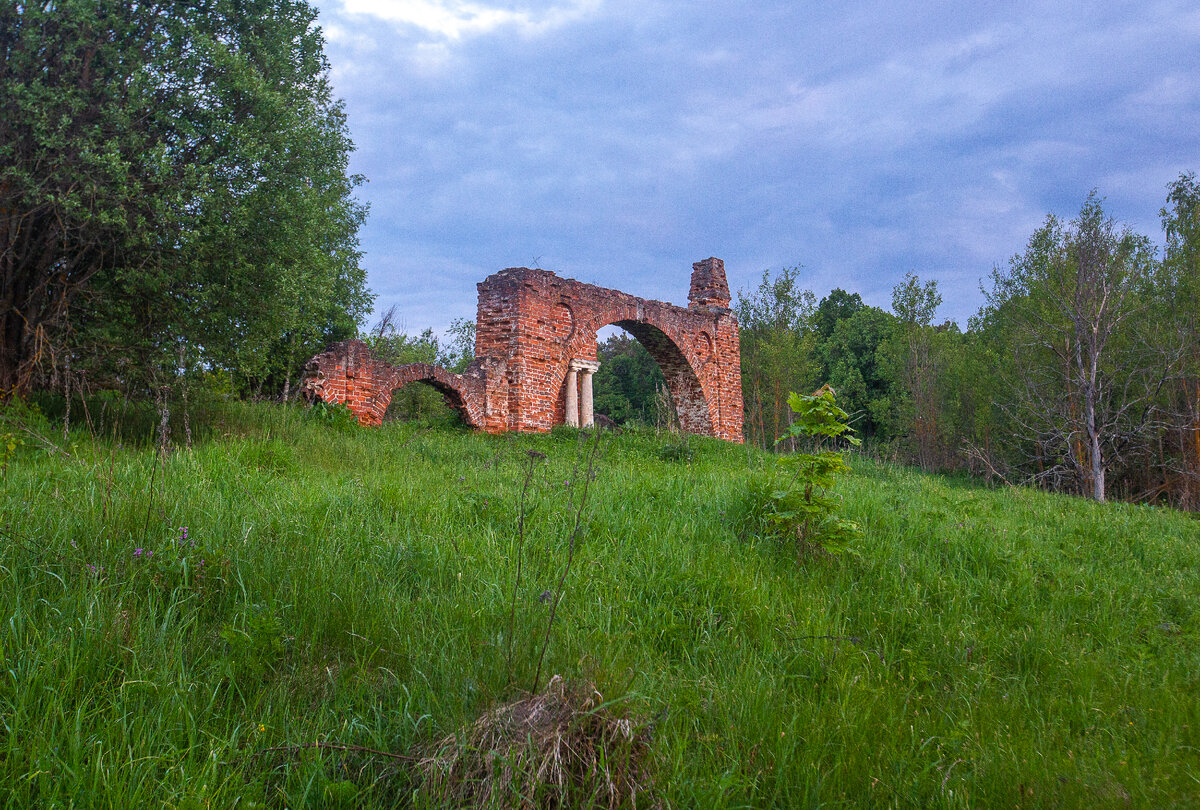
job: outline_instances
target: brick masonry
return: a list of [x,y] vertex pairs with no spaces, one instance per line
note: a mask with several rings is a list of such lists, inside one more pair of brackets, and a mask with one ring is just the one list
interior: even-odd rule
[[339,343],[309,361],[303,392],[308,399],[345,403],[365,425],[379,425],[395,388],[420,380],[438,389],[471,426],[493,433],[512,431],[543,432],[565,421],[565,383],[571,359],[597,360],[597,331],[613,323],[638,338],[662,369],[683,430],[741,443],[744,436],[738,324],[729,307],[730,297],[722,260],[712,258],[694,264],[687,309],[563,278],[541,269],[508,268],[479,283],[475,360],[461,376],[424,363],[395,367],[374,357],[360,340]]

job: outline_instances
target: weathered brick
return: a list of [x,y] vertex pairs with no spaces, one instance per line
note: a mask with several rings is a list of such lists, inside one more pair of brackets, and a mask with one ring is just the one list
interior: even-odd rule
[[743,423],[738,324],[728,305],[730,300],[723,261],[711,258],[693,265],[688,309],[562,278],[541,269],[508,268],[479,283],[475,360],[461,376],[425,363],[394,367],[372,356],[364,342],[352,340],[337,344],[309,361],[303,392],[310,399],[347,403],[362,424],[379,425],[395,388],[414,381],[426,382],[441,391],[469,425],[494,433],[513,430],[541,432],[565,421],[565,380],[571,359],[597,360],[596,331],[613,323],[638,338],[662,369],[684,431],[742,442]]

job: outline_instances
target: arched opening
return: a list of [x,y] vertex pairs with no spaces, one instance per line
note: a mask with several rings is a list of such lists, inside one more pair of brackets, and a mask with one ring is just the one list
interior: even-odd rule
[[389,401],[383,415],[383,422],[420,422],[428,424],[451,425],[470,424],[469,415],[460,393],[434,379],[418,379],[407,382],[392,390]]
[[657,363],[642,344],[628,332],[616,326],[603,328],[597,336],[597,355],[600,365],[594,376],[594,411],[620,425],[639,425],[662,426],[675,417],[674,407],[666,390],[665,379]]
[[659,328],[641,321],[621,320],[609,324],[621,331],[605,328],[598,333],[598,353],[601,365],[595,376],[594,386],[595,410],[619,423],[631,421],[664,426],[673,418],[675,423],[686,432],[712,435],[712,424],[703,390],[695,371],[676,343]]

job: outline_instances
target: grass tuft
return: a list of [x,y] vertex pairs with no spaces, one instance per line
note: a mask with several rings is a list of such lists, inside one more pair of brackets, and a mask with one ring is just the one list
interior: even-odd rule
[[599,808],[636,807],[640,795],[644,806],[651,806],[645,797],[651,784],[649,725],[616,713],[591,683],[570,682],[555,674],[541,693],[522,697],[489,710],[469,727],[439,741],[420,763],[428,797],[448,806],[461,807]]

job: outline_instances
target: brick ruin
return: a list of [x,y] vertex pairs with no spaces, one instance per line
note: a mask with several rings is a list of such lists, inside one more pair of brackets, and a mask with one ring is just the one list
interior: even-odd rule
[[544,432],[559,424],[592,424],[592,373],[598,368],[597,331],[614,324],[637,338],[662,369],[682,430],[741,443],[744,436],[738,322],[729,308],[730,296],[722,260],[711,258],[694,264],[686,308],[558,277],[549,270],[510,267],[479,282],[475,359],[461,376],[423,362],[396,367],[372,356],[365,343],[355,340],[338,343],[309,362],[302,391],[309,401],[344,402],[363,424],[380,425],[395,390],[411,382],[423,382],[439,390],[469,425],[493,434],[509,431]]

